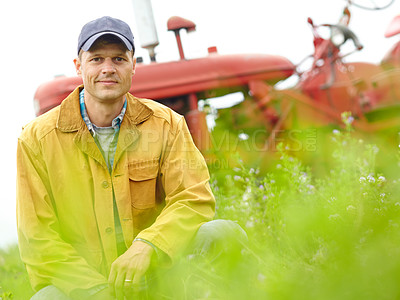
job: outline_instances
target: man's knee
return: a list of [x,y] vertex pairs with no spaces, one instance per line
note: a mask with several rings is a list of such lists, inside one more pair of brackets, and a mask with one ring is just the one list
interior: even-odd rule
[[192,246],[192,250],[193,254],[198,255],[205,256],[213,259],[217,259],[221,256],[230,255],[239,255],[244,246],[246,245],[248,240],[246,232],[236,223],[232,221],[218,219],[220,220],[214,220],[203,224],[199,229],[194,239]]
[[52,285],[43,288],[36,293],[30,300],[72,300],[67,296],[60,290],[56,287]]

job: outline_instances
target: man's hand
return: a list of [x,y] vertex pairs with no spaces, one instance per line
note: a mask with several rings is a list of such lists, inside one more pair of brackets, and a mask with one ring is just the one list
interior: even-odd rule
[[151,246],[141,241],[135,241],[129,249],[122,255],[112,263],[109,278],[109,284],[112,292],[117,299],[118,300],[123,300],[125,295],[133,288],[135,284],[139,284],[141,279],[145,274],[149,267],[151,262],[151,258],[154,250]]

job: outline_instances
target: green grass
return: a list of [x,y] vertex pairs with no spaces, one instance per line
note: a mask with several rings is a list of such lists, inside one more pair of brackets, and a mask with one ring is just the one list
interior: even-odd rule
[[[289,146],[279,145],[267,169],[257,168],[239,157],[229,158],[230,167],[212,171],[211,185],[217,200],[217,218],[234,220],[247,231],[249,239],[241,253],[234,253],[217,262],[191,260],[186,257],[169,273],[168,280],[158,282],[157,289],[153,289],[144,299],[272,299],[276,300],[291,299],[400,299],[400,178],[398,148],[370,144],[365,140],[361,140],[352,132],[350,124],[346,124],[346,129],[333,131],[327,138],[324,152],[315,154],[330,162],[324,164],[324,172],[315,164],[305,164]],[[31,292],[23,266],[19,260],[18,251],[16,247],[0,252],[0,286],[3,299],[29,299]],[[391,162],[381,165],[383,147],[387,152],[383,155]],[[225,159],[220,152],[219,157]]]
[[6,249],[0,249],[0,300],[12,299],[19,300],[29,299],[33,294],[31,287],[28,280],[28,276],[24,265],[23,264],[20,259],[18,248],[17,246],[12,246]]
[[[263,175],[259,174],[258,170],[245,167],[245,163],[240,161],[234,172],[214,180],[213,187],[218,200],[218,217],[235,220],[248,232],[250,239],[248,256],[254,256],[252,263],[247,265],[254,273],[249,285],[241,285],[242,290],[257,299],[398,299],[400,295],[400,288],[398,284],[400,277],[400,235],[399,228],[400,220],[399,177],[386,178],[379,170],[381,166],[376,162],[380,151],[378,146],[369,144],[362,140],[354,138],[350,124],[345,124],[346,129],[342,131],[335,130],[330,136],[330,153],[332,160],[328,165],[334,166],[323,176],[315,177],[311,168],[306,166],[298,159],[290,155],[291,149],[280,145],[278,148],[276,165]],[[391,174],[399,174],[398,160],[394,160],[398,150],[394,148],[387,159],[391,159]],[[227,291],[225,299],[242,299]],[[244,274],[244,279],[250,274]]]

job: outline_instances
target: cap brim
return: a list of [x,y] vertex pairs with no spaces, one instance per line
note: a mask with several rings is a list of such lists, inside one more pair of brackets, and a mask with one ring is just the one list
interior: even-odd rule
[[82,45],[81,49],[84,51],[89,51],[90,49],[98,38],[104,35],[109,35],[109,34],[113,35],[117,37],[125,44],[126,48],[130,51],[132,51],[133,47],[129,41],[123,36],[117,33],[113,32],[101,32],[92,36]]

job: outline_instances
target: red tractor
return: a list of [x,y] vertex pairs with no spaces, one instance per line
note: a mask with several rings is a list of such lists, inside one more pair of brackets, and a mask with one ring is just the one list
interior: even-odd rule
[[[350,54],[342,55],[341,50],[342,45],[349,40],[353,42],[356,52],[363,48],[355,34],[347,27],[350,17],[350,12],[347,6],[338,24],[329,24],[315,25],[309,17],[308,21],[313,31],[315,51],[312,57],[312,63],[310,68],[303,72],[297,72],[299,79],[295,87],[282,90],[261,81],[254,81],[250,83],[250,89],[260,109],[264,112],[265,118],[269,120],[272,128],[269,142],[271,143],[279,131],[301,127],[326,125],[331,124],[342,124],[341,113],[346,112],[351,112],[353,126],[361,131],[371,133],[386,130],[400,128],[400,74],[399,70],[400,64],[399,42],[396,44],[379,65],[365,62],[346,62],[342,59]],[[400,18],[396,17],[391,24],[385,36],[390,36],[400,33]],[[318,34],[321,27],[330,27],[330,38],[323,38]]]
[[[195,59],[185,59],[179,30],[193,31],[195,27],[194,22],[178,17],[170,18],[167,25],[169,30],[175,33],[181,60],[161,63],[155,61],[154,48],[159,42],[153,40],[142,46],[149,50],[152,62],[150,64],[138,63],[131,91],[135,96],[153,99],[169,106],[185,116],[196,144],[202,150],[210,148],[210,139],[204,112],[198,110],[198,99],[207,99],[241,91],[246,99],[250,98],[254,100],[249,109],[244,112],[252,121],[262,123],[269,137],[265,145],[269,147],[281,131],[303,127],[333,124],[340,125],[342,112],[349,111],[354,119],[353,126],[369,133],[391,128],[397,128],[400,124],[400,100],[399,43],[387,54],[381,65],[363,62],[347,63],[342,59],[349,54],[342,55],[341,46],[348,41],[352,41],[356,51],[363,49],[357,37],[348,27],[350,16],[349,6],[353,2],[349,1],[338,24],[329,24],[315,25],[311,19],[308,20],[314,35],[314,50],[311,67],[303,73],[286,58],[274,55],[260,54],[220,55],[214,46],[209,48],[207,57]],[[39,87],[35,95],[35,100],[38,116],[57,105],[78,85],[82,83],[80,77],[60,77]],[[295,87],[283,90],[276,88],[276,83],[291,76],[296,74],[299,79]],[[396,17],[385,36],[391,36],[400,32],[400,18]],[[330,29],[330,38],[322,38],[318,32],[322,27]]]

